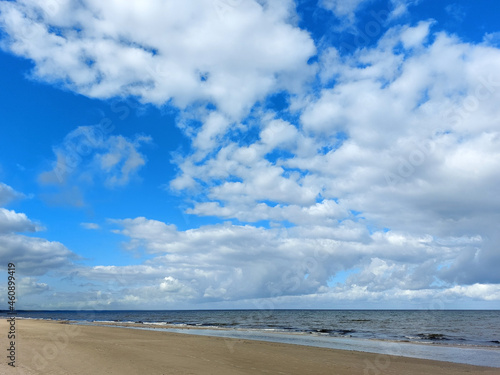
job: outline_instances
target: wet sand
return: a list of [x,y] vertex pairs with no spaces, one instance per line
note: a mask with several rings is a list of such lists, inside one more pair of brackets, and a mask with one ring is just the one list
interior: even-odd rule
[[352,374],[375,375],[381,374],[408,375],[458,375],[463,374],[500,375],[500,369],[385,355],[275,343],[180,334],[157,331],[137,330],[104,326],[83,326],[36,320],[16,320],[15,369],[8,365],[8,323],[4,318],[0,323],[0,343],[3,353],[0,365],[0,374],[38,374],[44,375],[93,374],[140,375],[174,374],[325,374],[348,375]]

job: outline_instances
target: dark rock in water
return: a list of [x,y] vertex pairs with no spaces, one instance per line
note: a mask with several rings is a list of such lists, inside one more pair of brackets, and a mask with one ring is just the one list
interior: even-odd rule
[[332,333],[333,331],[329,329],[316,329],[316,332],[321,333]]
[[431,333],[429,334],[418,334],[417,336],[423,339],[438,341],[439,340],[449,340],[442,334],[437,334]]

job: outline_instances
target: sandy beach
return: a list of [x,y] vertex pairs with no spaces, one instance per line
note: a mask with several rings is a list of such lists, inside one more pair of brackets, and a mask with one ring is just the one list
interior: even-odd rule
[[[430,374],[450,375],[465,374],[500,374],[500,369],[366,353],[255,341],[209,337],[101,326],[79,326],[55,322],[31,320],[16,320],[15,369],[8,365],[9,358],[4,354],[0,364],[0,374],[117,374],[121,375],[144,374],[152,375],[161,374],[336,374],[340,375],[361,374],[367,375],[386,374]],[[9,342],[7,335],[1,334],[2,352],[8,354]],[[7,333],[9,327],[4,318],[0,323],[0,331]]]

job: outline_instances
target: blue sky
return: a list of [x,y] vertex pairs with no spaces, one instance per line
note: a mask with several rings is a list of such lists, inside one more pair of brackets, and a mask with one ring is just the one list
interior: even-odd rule
[[[356,0],[286,1],[223,0],[180,2],[159,0],[100,3],[92,0],[0,1],[0,261],[17,263],[19,276],[19,309],[53,309],[303,308],[500,308],[499,243],[500,130],[498,122],[500,91],[500,30],[498,23],[500,8],[496,1]],[[6,303],[6,292],[0,295],[0,303]]]

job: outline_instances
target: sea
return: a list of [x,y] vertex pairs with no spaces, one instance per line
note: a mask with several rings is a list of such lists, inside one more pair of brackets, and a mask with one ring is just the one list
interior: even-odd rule
[[[500,368],[500,310],[292,310],[227,310],[109,311],[27,311],[17,310],[17,318],[26,319],[60,320],[69,321],[74,324],[110,324],[117,327],[132,323],[136,323],[129,329],[150,329],[189,334],[267,341],[385,354],[486,366]],[[6,312],[0,312],[0,317],[7,317]]]

